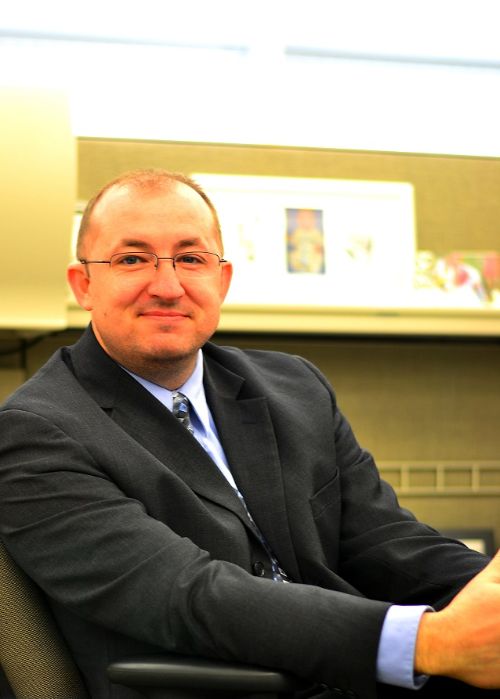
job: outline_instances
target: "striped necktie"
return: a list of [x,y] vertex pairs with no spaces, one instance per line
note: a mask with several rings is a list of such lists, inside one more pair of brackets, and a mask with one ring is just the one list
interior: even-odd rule
[[[270,560],[272,571],[272,577],[275,581],[284,582],[290,582],[289,578],[280,567],[273,553],[250,513],[243,497],[239,490],[236,487],[235,491],[243,506],[248,518],[251,527],[266,551]],[[189,412],[190,404],[189,399],[182,393],[177,391],[172,393],[173,402],[172,413],[194,437],[194,431],[190,418]]]
[[172,394],[173,402],[172,413],[191,434],[194,433],[189,414],[189,399],[182,393],[177,391]]

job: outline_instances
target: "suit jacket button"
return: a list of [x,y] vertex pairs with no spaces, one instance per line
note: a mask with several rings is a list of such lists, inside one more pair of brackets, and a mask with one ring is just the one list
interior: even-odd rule
[[264,564],[260,561],[256,561],[252,566],[254,575],[260,577],[264,577],[265,573],[265,568]]

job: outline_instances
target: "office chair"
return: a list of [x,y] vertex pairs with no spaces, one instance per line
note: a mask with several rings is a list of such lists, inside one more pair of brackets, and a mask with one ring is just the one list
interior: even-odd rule
[[[91,699],[76,666],[39,589],[11,558],[0,540],[0,664],[16,699]],[[151,699],[184,699],[213,696],[222,699],[225,695],[238,696],[247,699],[285,699],[301,686],[301,681],[285,673],[243,665],[166,655],[126,659],[111,664],[107,670],[111,681],[135,689],[139,695]]]
[[31,699],[89,699],[83,683],[60,634],[39,590],[14,562],[0,541],[0,664],[16,698]]

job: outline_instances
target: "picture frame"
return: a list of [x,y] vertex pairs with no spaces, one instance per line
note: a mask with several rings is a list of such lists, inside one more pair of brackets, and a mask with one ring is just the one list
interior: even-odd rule
[[415,264],[416,240],[413,186],[409,183],[333,179],[229,175],[206,173],[193,173],[191,177],[203,187],[218,211],[224,238],[224,254],[233,264],[235,272],[225,306],[324,307],[400,307],[411,303]]

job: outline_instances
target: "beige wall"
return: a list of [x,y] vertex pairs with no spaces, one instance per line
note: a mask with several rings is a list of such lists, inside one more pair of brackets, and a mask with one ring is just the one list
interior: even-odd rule
[[82,138],[78,142],[79,175],[78,180],[78,197],[85,200],[91,197],[102,184],[124,171],[135,167],[159,167],[186,172],[205,172],[281,176],[375,180],[411,182],[414,186],[419,249],[433,249],[438,253],[467,248],[499,249],[500,245],[500,158],[481,158],[450,156],[439,156],[276,147],[235,146],[231,145],[128,141]]

